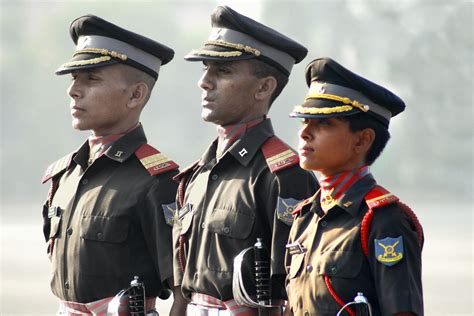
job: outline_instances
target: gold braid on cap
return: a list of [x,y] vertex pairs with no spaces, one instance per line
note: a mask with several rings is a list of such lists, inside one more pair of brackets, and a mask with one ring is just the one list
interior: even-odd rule
[[198,55],[218,56],[219,57],[234,57],[242,55],[242,52],[238,51],[228,52],[219,52],[207,50],[197,49],[196,50],[192,50],[190,54],[193,55],[197,54]]
[[68,62],[63,64],[61,67],[71,67],[78,66],[95,64],[111,60],[111,57],[109,56],[104,56],[100,57],[86,60],[81,60]]
[[206,40],[205,45],[213,45],[217,46],[233,48],[243,52],[250,53],[256,56],[260,56],[262,54],[259,50],[246,45],[241,44],[237,44],[221,40],[216,40],[214,41],[207,41]]
[[87,53],[106,55],[119,59],[123,61],[127,60],[127,55],[119,53],[115,51],[106,49],[94,48],[83,48],[85,49],[76,50],[73,55],[73,57],[74,57],[79,54],[89,54]]
[[315,93],[311,93],[306,96],[305,101],[312,99],[324,99],[341,102],[346,105],[341,106],[321,108],[307,108],[300,106],[295,107],[294,112],[305,114],[330,114],[335,113],[346,112],[356,108],[363,112],[368,112],[370,108],[368,105],[365,105],[355,100],[352,100],[346,97],[341,97],[336,95],[328,94]]

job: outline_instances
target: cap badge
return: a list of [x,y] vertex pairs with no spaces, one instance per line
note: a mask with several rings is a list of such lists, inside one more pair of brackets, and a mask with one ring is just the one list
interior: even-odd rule
[[214,32],[210,35],[209,40],[213,41],[218,40],[221,36],[222,28],[219,28],[214,31],[216,32]]

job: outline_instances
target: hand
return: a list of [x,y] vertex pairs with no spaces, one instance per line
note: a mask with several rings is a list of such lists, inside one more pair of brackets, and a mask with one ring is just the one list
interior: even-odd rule
[[173,290],[173,303],[170,312],[169,316],[181,316],[186,315],[186,311],[188,302],[184,297],[182,294],[181,289],[180,287],[174,287]]

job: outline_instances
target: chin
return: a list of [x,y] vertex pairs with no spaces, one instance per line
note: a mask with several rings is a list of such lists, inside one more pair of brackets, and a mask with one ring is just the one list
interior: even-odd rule
[[88,130],[89,128],[83,124],[80,123],[82,122],[73,121],[72,124],[73,129],[80,131]]
[[320,167],[316,162],[306,158],[302,157],[300,157],[300,161],[299,164],[302,169],[313,171],[319,171]]

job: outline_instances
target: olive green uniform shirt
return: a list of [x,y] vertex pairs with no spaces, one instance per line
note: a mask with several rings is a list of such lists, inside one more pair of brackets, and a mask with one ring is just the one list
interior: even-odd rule
[[147,297],[168,296],[168,287],[166,280],[172,277],[171,225],[167,225],[164,208],[174,206],[177,184],[172,178],[178,171],[174,170],[152,176],[134,154],[141,145],[146,143],[145,135],[141,126],[118,140],[99,158],[89,168],[87,164],[89,149],[87,141],[72,155],[71,160],[64,172],[59,174],[59,186],[52,201],[50,210],[46,204],[43,211],[44,225],[44,233],[46,240],[54,238],[54,246],[51,253],[52,267],[52,276],[51,287],[54,294],[62,300],[84,303],[116,295],[122,289],[127,288],[135,275],[140,276],[145,283]]
[[[233,259],[244,249],[254,245],[258,236],[262,239],[271,256],[271,270],[274,298],[285,298],[284,287],[285,270],[284,265],[284,253],[291,222],[291,208],[296,206],[297,202],[312,194],[317,186],[315,178],[312,173],[303,170],[296,164],[275,173],[271,172],[260,147],[275,134],[268,119],[251,129],[239,139],[235,141],[218,162],[216,158],[217,140],[210,146],[189,175],[184,198],[184,206],[179,212],[173,230],[175,284],[181,285],[184,295],[189,297],[192,292],[203,293],[225,301],[233,297],[232,288]],[[181,234],[186,236],[186,265],[184,274],[179,263],[179,244],[178,239]],[[291,207],[283,219],[277,209],[281,204]],[[289,224],[283,221],[290,219]]]
[[[335,293],[346,303],[351,302],[360,291],[367,297],[373,308],[373,315],[392,315],[398,312],[410,311],[418,315],[423,315],[423,302],[421,276],[421,249],[412,223],[396,203],[391,204],[375,209],[368,240],[369,258],[364,257],[361,245],[361,222],[368,208],[364,200],[365,195],[377,184],[372,176],[368,175],[352,186],[339,203],[324,215],[319,202],[319,192],[313,202],[304,206],[294,222],[289,237],[289,244],[296,243],[301,245],[301,252],[295,247],[286,254],[287,278],[287,290],[289,294],[289,303],[295,315],[334,316],[341,308],[330,294],[324,280],[325,275],[330,278]],[[378,261],[374,252],[374,240],[400,236],[403,240],[403,258],[391,267]],[[340,315],[349,315],[345,311]]]

